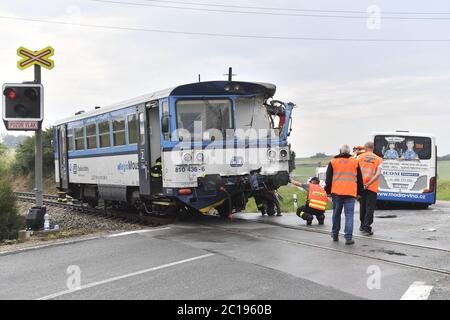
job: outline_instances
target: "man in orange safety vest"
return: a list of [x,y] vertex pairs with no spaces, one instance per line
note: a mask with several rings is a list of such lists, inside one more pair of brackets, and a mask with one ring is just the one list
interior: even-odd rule
[[350,245],[354,244],[353,236],[354,212],[355,203],[357,196],[362,194],[363,190],[363,184],[361,170],[358,162],[350,153],[350,147],[345,144],[340,147],[340,153],[331,160],[327,168],[325,189],[327,194],[331,194],[333,203],[333,224],[331,234],[333,241],[339,241],[338,237],[341,226],[341,216],[343,208],[345,215],[345,227],[344,231],[346,240],[345,244]]
[[373,235],[372,227],[371,226],[373,222],[375,208],[376,208],[377,195],[379,182],[379,177],[381,173],[381,168],[382,160],[380,157],[373,153],[374,147],[374,142],[367,142],[365,145],[365,152],[357,157],[362,174],[364,186],[364,190],[360,199],[360,219],[361,223],[360,230],[367,236]]
[[307,225],[311,225],[315,215],[320,225],[323,225],[325,217],[324,213],[326,209],[328,200],[327,194],[325,190],[320,186],[320,182],[319,178],[315,177],[311,177],[307,184],[299,182],[291,178],[290,180],[291,184],[301,188],[308,192],[307,200],[305,204],[297,209],[296,215],[307,221]]

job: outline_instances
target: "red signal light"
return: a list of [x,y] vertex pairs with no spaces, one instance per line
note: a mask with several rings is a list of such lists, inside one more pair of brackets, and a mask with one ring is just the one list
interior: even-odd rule
[[15,90],[11,88],[9,89],[7,89],[5,94],[7,98],[11,100],[15,100],[17,98],[17,94]]

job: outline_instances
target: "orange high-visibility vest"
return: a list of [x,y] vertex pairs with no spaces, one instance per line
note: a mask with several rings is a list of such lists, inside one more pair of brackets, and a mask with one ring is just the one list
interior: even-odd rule
[[335,158],[331,160],[331,164],[333,169],[333,173],[331,193],[337,195],[357,197],[357,174],[358,162],[355,158],[349,157],[351,158]]
[[[371,152],[367,152],[358,156],[357,160],[358,160],[361,170],[364,184],[368,183],[376,173],[378,169],[382,162],[382,159],[373,153]],[[377,180],[370,185],[367,189],[374,192],[378,192],[379,181]]]
[[308,201],[309,199],[308,207],[316,209],[322,211],[326,211],[327,201],[327,195],[325,190],[317,184],[314,184],[310,183],[309,186]]

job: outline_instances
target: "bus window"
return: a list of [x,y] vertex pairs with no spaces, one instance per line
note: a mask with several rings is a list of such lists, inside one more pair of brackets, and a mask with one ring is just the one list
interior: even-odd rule
[[76,128],[75,129],[75,150],[83,150],[85,149],[84,132],[84,127],[78,127]]
[[99,137],[100,147],[102,148],[111,146],[110,139],[110,125],[108,120],[106,120],[98,123]]
[[432,156],[432,140],[428,137],[402,136],[383,136],[379,135],[375,137],[375,153],[381,157],[392,160],[396,159],[405,160],[429,160]]

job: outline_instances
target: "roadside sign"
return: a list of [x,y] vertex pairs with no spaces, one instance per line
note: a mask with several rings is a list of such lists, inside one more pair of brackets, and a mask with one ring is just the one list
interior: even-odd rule
[[17,53],[22,59],[17,62],[17,67],[22,70],[23,70],[33,65],[38,65],[45,68],[50,69],[54,68],[54,61],[48,58],[54,55],[54,49],[49,46],[39,51],[33,51],[23,47],[17,48]]
[[30,130],[34,131],[39,129],[39,122],[35,121],[8,121],[7,124],[7,129],[10,130],[26,130],[24,131]]

